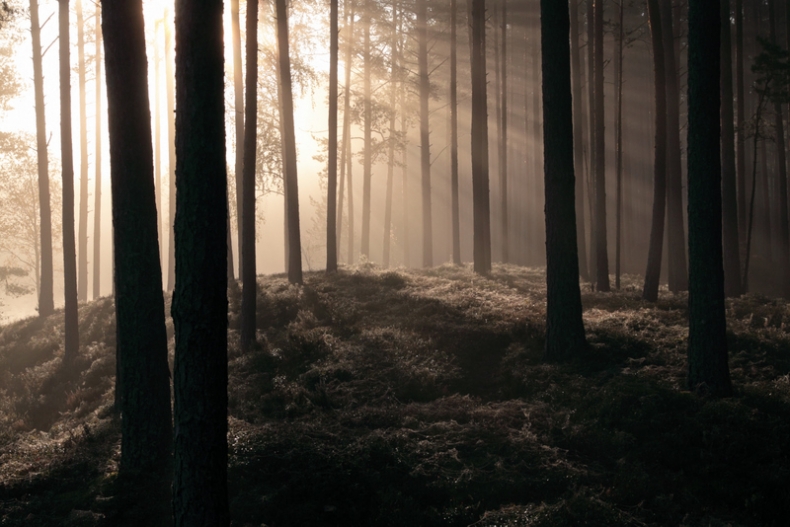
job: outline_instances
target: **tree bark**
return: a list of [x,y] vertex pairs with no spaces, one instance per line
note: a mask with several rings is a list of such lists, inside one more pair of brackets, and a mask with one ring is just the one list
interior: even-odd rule
[[570,25],[567,0],[541,0],[541,40],[543,83],[543,117],[544,158],[547,277],[547,310],[545,358],[549,360],[561,360],[577,355],[586,348],[579,283],[574,190],[575,186],[573,146],[573,123],[570,68],[570,46],[568,37]]
[[175,476],[173,486],[173,510],[176,527],[197,526],[229,526],[227,485],[227,279],[226,190],[227,186],[223,84],[222,1],[177,0],[175,22],[178,53],[176,57],[177,101],[176,111],[177,209],[175,229],[177,273],[172,309],[176,341],[174,374],[175,414]]
[[293,284],[301,284],[303,280],[302,275],[301,248],[297,172],[297,163],[293,106],[289,50],[287,9],[285,0],[276,0],[277,35],[278,41],[278,64],[280,76],[281,104],[281,119],[283,134],[284,187],[286,204],[288,233],[288,272],[289,282]]
[[54,312],[52,229],[46,130],[45,109],[43,86],[42,56],[40,38],[40,26],[37,0],[30,0],[31,37],[34,75],[34,84],[37,138],[36,148],[37,154],[41,255],[39,296],[38,309],[40,317],[47,317]]
[[165,61],[165,73],[167,97],[166,101],[168,120],[168,138],[169,150],[168,154],[169,166],[169,178],[168,213],[169,219],[167,226],[169,242],[168,247],[168,268],[167,291],[173,291],[175,287],[175,239],[174,230],[176,206],[176,167],[177,163],[176,151],[175,108],[174,64],[173,55],[172,37],[170,29],[168,11],[165,10],[165,45],[164,49]]
[[77,280],[77,269],[74,224],[74,179],[71,126],[71,104],[69,30],[69,9],[68,0],[59,0],[59,71],[61,114],[61,124],[60,129],[61,139],[62,189],[62,233],[63,237],[65,316],[64,343],[64,363],[70,363],[76,357],[79,347]]
[[722,189],[723,251],[725,296],[739,296],[741,292],[737,199],[737,189],[735,155],[735,137],[733,107],[733,90],[730,27],[730,0],[721,0],[721,111]]
[[257,38],[258,16],[258,0],[247,0],[246,41],[246,95],[243,150],[244,154],[242,178],[242,243],[240,251],[242,264],[242,291],[240,336],[242,349],[246,351],[252,350],[256,342],[256,310],[257,288],[256,253],[256,204],[255,187],[256,165],[257,118],[258,43]]
[[[350,132],[351,118],[350,113],[351,75],[355,9],[353,3],[346,1],[344,5],[344,17],[348,34],[346,38],[344,100],[343,121],[343,131],[341,155],[339,163],[340,169],[339,196],[337,214],[337,246],[339,252],[342,235],[344,191],[346,176],[346,166],[349,165],[348,178],[351,178],[350,162],[351,158],[351,145]],[[351,190],[349,184],[349,248],[347,256],[347,263],[353,263],[353,224],[351,204]]]
[[501,99],[499,145],[499,171],[501,200],[500,211],[502,254],[503,263],[510,263],[508,196],[508,190],[507,149],[508,145],[507,132],[507,28],[507,0],[502,0],[501,33]]
[[452,260],[455,265],[461,265],[460,238],[460,219],[459,186],[458,143],[458,112],[457,89],[457,0],[451,0],[450,66],[450,89],[451,133],[451,207],[452,239]]
[[338,23],[339,10],[338,0],[330,0],[330,59],[329,92],[328,139],[328,185],[327,208],[327,254],[326,271],[329,273],[337,271],[338,262],[337,253],[337,223],[336,219],[337,211],[337,159],[338,139],[337,135],[338,119],[338,41],[339,34]]
[[709,393],[716,396],[729,396],[732,392],[727,359],[727,351],[721,231],[720,102],[715,95],[720,93],[720,8],[717,0],[689,0],[689,85],[688,96],[689,126],[688,130],[689,230],[689,302],[688,387],[693,391]]
[[102,12],[106,52],[113,217],[117,336],[122,364],[121,397],[122,425],[121,472],[166,470],[169,465],[172,443],[170,396],[170,378],[159,250],[148,88],[148,74],[142,4],[141,0],[121,3],[105,0]]
[[101,181],[102,177],[101,162],[101,145],[102,141],[101,124],[101,66],[102,62],[101,53],[102,40],[100,3],[96,3],[95,16],[95,92],[96,96],[95,109],[95,172],[93,246],[93,271],[92,294],[94,300],[100,297],[101,243]]
[[595,67],[594,78],[595,101],[594,113],[596,117],[595,128],[595,177],[596,199],[595,213],[596,217],[596,257],[597,287],[598,291],[606,292],[610,290],[607,241],[606,214],[605,158],[604,113],[604,92],[603,55],[603,0],[595,0],[594,9],[594,63]]
[[582,80],[579,35],[578,4],[576,0],[570,0],[570,17],[572,89],[572,98],[574,122],[574,155],[575,191],[575,200],[577,228],[577,252],[581,278],[587,280],[589,276],[587,261],[587,251],[584,212],[584,196],[583,185],[584,163],[584,147],[582,93]]
[[85,88],[86,84],[84,46],[84,24],[81,0],[76,0],[75,8],[76,12],[78,37],[77,41],[78,55],[79,109],[80,133],[80,200],[78,222],[78,244],[79,248],[78,271],[78,300],[83,301],[87,300],[88,294],[88,197],[88,155],[87,132],[86,97]]
[[417,0],[417,17],[416,21],[417,29],[420,109],[421,170],[422,204],[423,267],[433,267],[432,207],[431,198],[430,147],[429,128],[429,107],[430,85],[428,67],[427,6],[427,0]]
[[485,32],[485,0],[468,0],[471,4],[471,62],[472,104],[471,143],[473,195],[473,216],[474,232],[473,243],[474,271],[479,274],[488,275],[491,269],[489,183],[487,105]]
[[[243,73],[240,27],[239,0],[230,0],[231,12],[231,36],[233,52],[234,92],[235,158],[234,168],[236,192],[237,247],[240,255],[243,242],[243,229],[244,221],[242,209],[243,205],[243,195],[244,183],[243,176],[245,157],[245,119]],[[239,277],[243,274],[243,264],[240,257],[239,262]],[[257,84],[254,90],[257,94]]]
[[363,99],[364,142],[363,151],[363,180],[361,237],[360,250],[362,257],[370,259],[370,249],[371,193],[372,165],[372,109],[371,76],[371,12],[372,4],[369,0],[366,4],[366,11],[363,16],[364,32],[363,57],[363,84],[364,88]]
[[743,0],[735,0],[735,14],[736,84],[736,123],[737,179],[738,193],[737,197],[738,221],[741,241],[743,240],[747,227],[746,204],[747,194],[746,189],[747,167],[746,156],[745,111],[744,61],[743,26]]
[[645,275],[645,282],[642,296],[646,301],[657,302],[663,245],[666,196],[666,139],[667,135],[666,108],[665,57],[663,45],[661,18],[659,11],[658,0],[647,0],[652,41],[654,66],[655,100],[655,147],[654,170],[654,189],[652,219],[647,268]]
[[396,61],[398,16],[397,6],[393,4],[393,25],[390,58],[391,64],[389,113],[390,117],[389,128],[388,161],[386,187],[385,207],[383,237],[383,268],[390,268],[390,255],[392,220],[393,185],[395,157],[395,138],[397,79],[397,69],[398,65]]
[[616,106],[615,119],[615,144],[616,204],[616,238],[615,247],[616,251],[615,262],[615,273],[616,289],[620,290],[621,274],[622,217],[623,204],[622,187],[622,153],[623,149],[622,130],[623,64],[624,18],[624,2],[621,0],[619,7],[619,16],[615,63],[615,102]]

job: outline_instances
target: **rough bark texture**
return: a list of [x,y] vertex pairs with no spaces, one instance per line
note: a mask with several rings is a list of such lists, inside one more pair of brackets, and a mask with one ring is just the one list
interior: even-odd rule
[[248,351],[254,347],[256,340],[256,309],[257,287],[256,256],[256,230],[255,226],[256,210],[255,187],[257,128],[257,104],[258,54],[257,29],[258,25],[258,0],[247,0],[246,41],[246,95],[244,133],[244,154],[242,178],[242,243],[240,251],[242,264],[241,275],[243,284],[241,308],[241,323],[240,334],[242,349]]
[[647,266],[643,294],[644,299],[653,302],[657,301],[663,246],[666,197],[666,134],[667,130],[666,113],[665,57],[663,45],[661,19],[659,11],[658,0],[647,0],[653,52],[655,96],[655,143],[653,205],[651,230]]
[[169,463],[172,445],[170,394],[170,378],[157,227],[157,215],[153,176],[153,161],[142,1],[118,2],[104,0],[102,15],[105,38],[113,216],[117,335],[122,365],[121,399],[122,423],[121,472],[158,470]]
[[227,526],[229,522],[227,483],[227,333],[226,169],[223,83],[222,0],[177,0],[175,4],[177,102],[176,118],[177,182],[177,208],[175,225],[177,276],[172,309],[176,341],[174,374],[175,414],[175,474],[173,488],[173,509],[176,527]]
[[431,196],[430,144],[429,129],[429,102],[430,90],[428,64],[427,7],[427,0],[417,0],[417,16],[416,23],[417,27],[420,113],[421,171],[422,203],[423,266],[427,268],[433,266],[432,207]]
[[574,122],[574,169],[576,185],[575,192],[575,199],[577,230],[577,250],[581,277],[586,280],[589,276],[587,261],[587,251],[584,215],[583,169],[584,163],[584,141],[583,124],[581,59],[579,45],[579,31],[578,8],[577,0],[570,0],[570,13],[572,85],[572,98]]
[[96,96],[95,109],[95,161],[94,217],[93,232],[93,259],[92,292],[94,301],[100,296],[101,230],[101,195],[102,191],[101,182],[102,177],[101,164],[101,146],[102,142],[101,119],[102,114],[101,107],[101,88],[102,84],[101,75],[101,66],[102,62],[101,51],[102,41],[100,4],[97,2],[95,16],[95,56],[96,60],[95,73],[95,92]]
[[326,272],[337,272],[337,224],[336,220],[337,208],[337,190],[338,104],[338,25],[339,10],[338,0],[330,0],[330,76],[329,80],[328,153],[328,185],[327,208],[327,253]]
[[40,226],[40,280],[38,310],[41,317],[50,316],[54,311],[52,232],[49,179],[43,82],[42,58],[40,36],[40,26],[37,0],[30,0],[31,35],[34,78],[34,84],[37,138],[36,148],[37,152],[38,182]]
[[77,356],[79,345],[78,312],[76,254],[74,219],[74,178],[71,123],[71,104],[69,30],[69,9],[68,0],[59,0],[59,71],[61,114],[60,132],[61,136],[62,198],[62,232],[63,238],[65,317],[64,342],[64,362],[68,363]]
[[486,275],[491,272],[490,216],[489,187],[488,143],[485,37],[485,0],[469,0],[471,4],[471,59],[472,104],[471,143],[473,199],[473,252],[475,273]]
[[672,6],[671,0],[659,0],[661,15],[665,62],[667,131],[666,135],[667,149],[667,228],[668,278],[670,290],[674,292],[685,291],[688,287],[688,271],[686,263],[686,242],[683,212],[683,199],[681,150],[680,137],[680,92],[675,47]]
[[285,196],[286,204],[288,242],[288,273],[289,281],[294,284],[302,284],[302,269],[297,170],[297,163],[292,88],[289,52],[287,7],[285,0],[276,0],[277,33],[278,43],[280,85],[281,95],[281,124],[283,133]]
[[594,9],[594,96],[595,132],[594,142],[595,158],[595,190],[596,198],[595,209],[597,290],[605,292],[610,290],[608,259],[606,217],[605,153],[604,99],[603,48],[603,0],[595,0]]
[[88,294],[88,163],[87,119],[86,110],[86,94],[85,90],[86,82],[84,43],[84,21],[81,0],[76,0],[75,7],[77,21],[78,77],[80,140],[80,193],[78,223],[78,300],[83,301],[87,300]]
[[689,309],[688,386],[691,390],[725,396],[732,392],[727,361],[727,352],[721,232],[720,102],[715,95],[720,93],[720,10],[718,0],[689,0],[689,126],[688,130],[689,230]]
[[730,0],[721,0],[721,137],[722,159],[722,207],[723,229],[723,259],[725,282],[725,295],[730,296],[738,296],[741,292],[739,247],[735,150],[735,139],[733,101],[733,92],[730,27]]
[[452,234],[452,262],[457,265],[461,265],[460,240],[460,220],[458,146],[458,112],[457,89],[457,0],[451,0],[450,68],[450,87],[451,141],[451,212]]
[[543,87],[543,122],[546,237],[547,277],[547,316],[545,358],[550,361],[564,359],[582,352],[586,347],[581,305],[576,234],[573,125],[570,69],[570,48],[568,36],[570,23],[567,0],[541,0],[541,36]]

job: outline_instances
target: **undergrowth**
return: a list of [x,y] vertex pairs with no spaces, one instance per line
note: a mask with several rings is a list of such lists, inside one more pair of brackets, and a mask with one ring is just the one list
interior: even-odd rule
[[[476,276],[469,267],[443,266],[424,271],[382,270],[368,264],[330,275],[307,273],[304,286],[291,286],[282,275],[259,278],[257,349],[242,354],[238,341],[239,290],[230,289],[229,338],[229,489],[233,526],[497,526],[658,525],[709,526],[784,525],[790,510],[790,311],[784,301],[751,294],[727,302],[730,365],[736,396],[718,401],[685,392],[687,297],[662,290],[657,304],[642,302],[640,277],[625,276],[622,290],[608,294],[583,290],[584,317],[590,349],[565,364],[544,364],[545,273],[542,269],[497,266],[489,277]],[[80,305],[82,344],[78,365],[65,371],[61,365],[61,316],[12,323],[0,331],[0,525],[134,525],[141,505],[123,498],[124,488],[116,479],[120,430],[112,409],[115,334],[111,299]]]

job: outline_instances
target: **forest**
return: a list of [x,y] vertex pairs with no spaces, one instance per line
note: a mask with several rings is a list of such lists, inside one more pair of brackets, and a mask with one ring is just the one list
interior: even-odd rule
[[790,197],[787,181],[790,114],[790,0],[154,0],[4,0],[0,5],[0,506],[2,526],[660,526],[784,526],[790,510]]

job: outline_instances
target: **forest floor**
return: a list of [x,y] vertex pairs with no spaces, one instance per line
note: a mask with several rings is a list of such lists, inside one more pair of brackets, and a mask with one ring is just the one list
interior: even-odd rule
[[[547,364],[542,361],[545,307],[545,270],[497,265],[489,279],[474,275],[468,267],[445,266],[425,271],[386,271],[362,265],[331,276],[309,272],[302,287],[289,286],[284,276],[259,277],[258,316],[260,350],[242,355],[238,343],[239,291],[231,291],[229,328],[229,495],[233,526],[320,526],[626,526],[661,525],[706,526],[786,525],[790,504],[790,306],[783,301],[750,294],[727,302],[730,365],[736,396],[718,400],[686,392],[687,295],[662,292],[656,305],[640,301],[640,277],[626,277],[622,291],[610,293],[583,292],[584,318],[591,350],[569,363]],[[112,411],[115,333],[112,300],[105,298],[80,306],[81,351],[75,369],[62,369],[62,315],[20,321],[0,328],[0,526],[168,525],[169,505],[118,481],[119,424]]]

